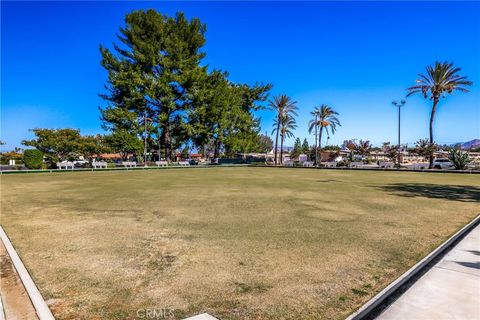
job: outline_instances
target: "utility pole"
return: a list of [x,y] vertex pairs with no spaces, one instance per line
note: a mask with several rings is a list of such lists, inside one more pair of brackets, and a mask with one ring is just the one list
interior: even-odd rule
[[398,108],[398,138],[397,151],[398,163],[398,167],[400,167],[401,155],[401,151],[400,147],[401,143],[401,109],[406,103],[406,101],[404,100],[399,101],[401,102],[393,101],[392,100],[392,105],[393,105]]

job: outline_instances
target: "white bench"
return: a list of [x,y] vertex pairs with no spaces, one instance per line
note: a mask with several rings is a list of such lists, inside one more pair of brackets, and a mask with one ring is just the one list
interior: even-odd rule
[[313,161],[304,161],[302,164],[303,167],[313,167],[314,164]]
[[392,162],[380,161],[378,165],[380,169],[381,168],[392,168],[394,167],[394,163]]
[[122,165],[127,168],[130,167],[137,167],[137,162],[133,161],[124,161],[123,160]]
[[350,163],[349,164],[349,168],[361,168],[365,165],[364,164],[363,162],[352,162]]
[[69,161],[65,162],[57,162],[56,164],[59,169],[64,169],[66,170],[70,168],[73,170],[74,168],[74,163]]
[[337,163],[333,161],[331,162],[325,162],[324,164],[326,168],[335,168],[337,165]]
[[285,168],[286,167],[292,167],[294,166],[294,162],[290,160],[286,161],[284,163]]
[[107,168],[107,162],[103,161],[92,161],[92,164],[93,168]]
[[179,160],[178,165],[184,167],[190,166],[190,163],[187,161],[180,161]]
[[164,167],[168,166],[168,162],[166,161],[156,161],[155,164],[159,167]]

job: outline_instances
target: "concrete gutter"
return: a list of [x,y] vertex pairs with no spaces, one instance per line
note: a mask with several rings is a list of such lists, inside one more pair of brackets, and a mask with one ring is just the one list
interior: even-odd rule
[[472,230],[480,221],[480,215],[475,218],[438,247],[406,272],[366,303],[354,313],[345,319],[348,320],[359,320],[368,317],[373,310],[395,293],[395,291],[419,273],[433,260],[442,254],[454,243],[460,238]]
[[1,239],[22,282],[40,320],[53,320],[55,319],[49,308],[35,284],[20,258],[16,252],[13,246],[5,232],[2,226],[0,226],[0,239]]

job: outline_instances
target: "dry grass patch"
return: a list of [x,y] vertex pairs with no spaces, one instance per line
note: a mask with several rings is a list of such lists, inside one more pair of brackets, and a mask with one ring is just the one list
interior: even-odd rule
[[257,168],[188,169],[62,174],[3,175],[2,180],[2,223],[57,317],[61,319],[104,319],[135,318],[138,308],[174,308],[176,318],[206,311],[223,319],[280,319],[317,318],[342,319],[372,296],[478,214],[480,197],[479,176],[471,175]]

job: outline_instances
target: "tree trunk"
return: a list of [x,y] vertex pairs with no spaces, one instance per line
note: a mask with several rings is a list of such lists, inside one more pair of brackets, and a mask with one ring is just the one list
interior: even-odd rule
[[[439,101],[439,99],[438,97],[434,97],[433,101],[433,105],[430,118],[429,131],[430,137],[430,141],[429,141],[431,145],[432,146],[434,142],[433,137],[433,124],[436,111],[436,108]],[[432,169],[433,167],[433,159],[434,155],[432,151],[429,155],[429,169]]]
[[318,166],[322,165],[321,164],[322,158],[322,153],[321,155],[322,149],[321,145],[322,135],[323,128],[324,127],[320,126],[319,135],[319,159]]
[[277,125],[276,132],[276,136],[274,152],[274,164],[277,165],[277,156],[278,144],[279,130],[280,124],[280,120],[279,118]]
[[214,159],[217,159],[219,156],[220,143],[220,139],[218,137],[215,139],[214,148]]
[[280,164],[283,164],[283,148],[284,138],[282,134],[281,136],[281,143],[280,158]]
[[168,124],[166,124],[163,129],[164,131],[164,143],[165,155],[166,161],[171,162],[172,160],[172,140],[170,132],[170,129]]
[[161,144],[161,132],[159,128],[157,128],[158,132],[157,131],[158,147],[158,161],[161,161],[161,149],[162,151]]
[[318,163],[318,135],[317,131],[318,127],[317,122],[317,116],[315,116],[315,159],[314,163],[316,167]]

